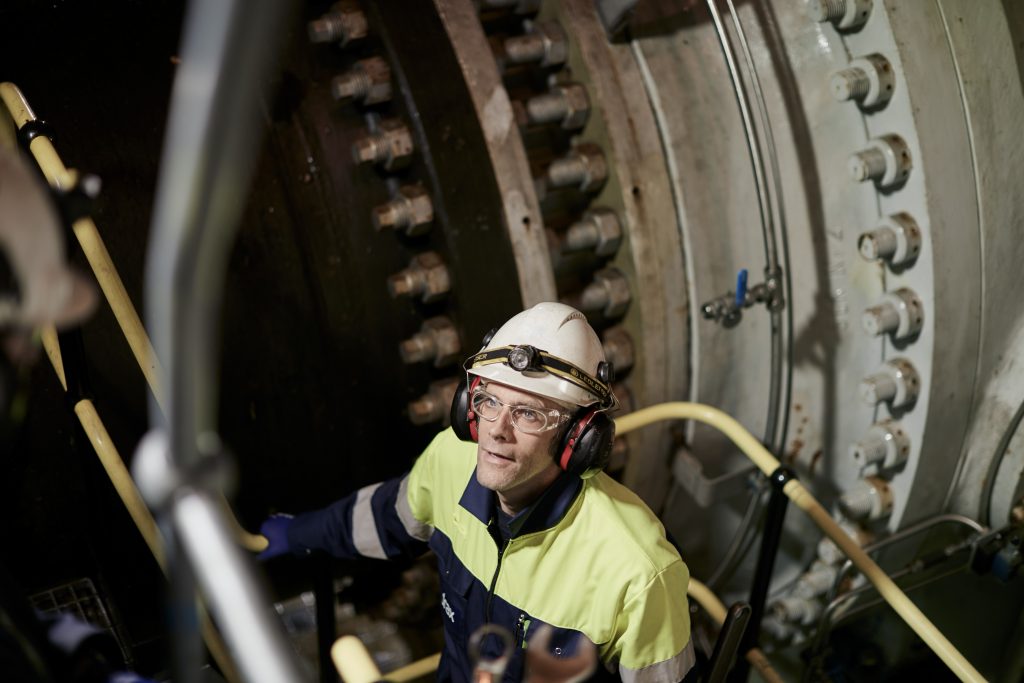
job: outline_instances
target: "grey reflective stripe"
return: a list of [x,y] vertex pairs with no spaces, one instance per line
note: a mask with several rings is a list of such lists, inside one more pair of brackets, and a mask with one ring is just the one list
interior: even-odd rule
[[696,660],[692,638],[685,648],[673,658],[639,669],[630,669],[620,665],[619,671],[623,683],[676,683],[682,680],[694,665]]
[[352,531],[353,543],[358,553],[363,556],[378,559],[388,559],[377,531],[371,500],[374,493],[382,484],[378,483],[360,489],[352,512]]
[[434,529],[429,525],[419,521],[414,515],[408,500],[408,483],[409,477],[407,474],[401,481],[396,503],[396,511],[401,522],[405,530],[411,537],[424,542],[428,541]]

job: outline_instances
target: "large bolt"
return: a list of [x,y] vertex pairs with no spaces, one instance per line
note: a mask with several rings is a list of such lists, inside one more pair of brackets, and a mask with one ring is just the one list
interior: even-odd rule
[[590,102],[585,88],[582,84],[571,83],[553,85],[547,93],[530,98],[526,104],[527,121],[536,125],[550,123],[558,123],[563,129],[570,130],[582,128],[586,122],[590,111]]
[[910,438],[897,422],[890,420],[883,420],[873,425],[862,439],[850,447],[850,453],[853,458],[862,468],[870,465],[874,465],[883,470],[892,470],[900,467],[906,462],[910,452]]
[[459,382],[459,378],[450,378],[433,382],[429,385],[428,392],[416,400],[408,403],[408,412],[410,421],[416,425],[423,425],[440,421],[445,425],[449,423],[450,409]]
[[596,256],[608,256],[614,254],[618,249],[622,239],[622,228],[614,211],[603,208],[596,208],[585,213],[581,220],[571,225],[566,233],[563,248],[567,251],[577,251],[592,250]]
[[863,108],[874,108],[885,104],[891,98],[895,85],[895,75],[890,63],[886,58],[879,54],[873,54],[852,61],[848,67],[834,73],[830,80],[832,94],[838,101],[856,100]]
[[583,143],[578,145],[564,157],[556,160],[548,167],[545,177],[547,188],[562,188],[574,186],[581,192],[590,192],[598,190],[604,183],[607,178],[608,170],[607,163],[603,152],[599,146],[591,143]]
[[807,0],[807,6],[811,17],[818,22],[831,22],[838,30],[850,30],[858,28],[865,24],[871,12],[871,0]]
[[619,324],[604,331],[602,338],[602,345],[607,361],[611,363],[616,375],[621,376],[633,366],[635,359],[635,348],[630,334]]
[[883,218],[875,229],[861,234],[858,240],[858,249],[862,257],[868,260],[886,259],[892,266],[906,265],[914,261],[920,252],[922,239],[920,229],[910,214],[900,213]]
[[374,163],[380,165],[387,170],[397,169],[408,163],[414,150],[414,143],[410,132],[406,125],[397,119],[386,119],[378,123],[376,132],[368,132],[355,141],[352,148],[354,160],[358,163]]
[[392,88],[390,78],[390,67],[386,61],[379,57],[371,57],[355,63],[349,70],[334,78],[331,83],[331,94],[337,100],[349,99],[368,105],[389,101],[392,96]]
[[424,187],[417,185],[401,186],[394,198],[388,202],[373,208],[372,220],[376,229],[381,230],[387,228],[402,230],[409,236],[419,235],[428,231],[434,217],[432,201]]
[[885,518],[891,513],[893,504],[893,496],[891,488],[887,482],[879,478],[871,476],[858,481],[855,485],[842,494],[837,501],[838,506],[843,515],[852,521],[861,522],[874,521]]
[[923,324],[923,304],[914,292],[907,288],[902,288],[885,295],[882,301],[866,310],[862,317],[862,325],[866,332],[874,337],[889,333],[895,341],[912,338],[920,332]]
[[881,189],[888,189],[904,182],[909,175],[912,165],[909,149],[904,140],[896,135],[888,135],[870,141],[868,147],[850,157],[848,167],[851,177],[860,182],[871,180]]
[[554,66],[562,64],[567,60],[567,36],[558,22],[548,22],[538,22],[529,26],[526,34],[506,39],[504,43],[505,61],[514,64],[538,63],[542,67]]
[[461,348],[457,330],[450,320],[442,315],[425,321],[418,332],[410,338],[402,341],[400,345],[400,352],[403,362],[409,364],[427,361],[432,361],[435,367],[440,367],[449,364],[458,358]]
[[343,0],[333,4],[327,13],[308,23],[308,31],[309,39],[315,43],[332,43],[336,42],[343,46],[351,42],[365,37],[368,32],[368,23],[365,15],[355,2]]
[[631,296],[629,284],[625,276],[617,268],[605,268],[594,273],[593,281],[584,288],[580,300],[580,306],[584,311],[600,313],[607,318],[614,318],[623,315],[630,304]]
[[870,405],[876,405],[880,403],[888,403],[891,409],[896,409],[908,407],[916,401],[920,390],[920,379],[916,370],[910,362],[904,359],[899,358],[887,362],[874,374],[862,380],[860,387],[860,394],[864,402]]
[[389,277],[387,284],[390,295],[394,298],[401,296],[417,297],[418,295],[425,304],[442,299],[450,290],[450,277],[449,272],[440,255],[435,252],[425,252],[414,257],[407,268]]

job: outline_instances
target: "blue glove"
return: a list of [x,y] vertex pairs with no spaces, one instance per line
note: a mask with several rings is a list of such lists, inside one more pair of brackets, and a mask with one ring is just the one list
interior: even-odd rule
[[275,514],[266,519],[260,527],[260,533],[268,539],[268,547],[258,555],[258,559],[262,561],[289,553],[291,549],[288,539],[288,532],[294,516],[286,514]]

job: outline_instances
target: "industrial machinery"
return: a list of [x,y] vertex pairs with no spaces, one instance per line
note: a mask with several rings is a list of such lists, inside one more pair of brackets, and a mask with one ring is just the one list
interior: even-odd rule
[[[1024,671],[1020,538],[1024,521],[1024,310],[1017,297],[1024,206],[1017,189],[1024,170],[1024,5],[1007,0],[344,0],[305,2],[282,30],[288,39],[278,79],[263,104],[264,143],[227,276],[220,377],[220,433],[238,464],[237,513],[251,527],[271,509],[304,511],[406,468],[446,418],[463,358],[477,348],[484,333],[522,307],[559,299],[582,309],[599,331],[616,371],[621,414],[668,401],[698,401],[732,414],[813,492],[987,679],[1017,681]],[[147,12],[127,1],[41,8],[24,1],[4,8],[4,78],[17,82],[52,128],[67,160],[106,182],[92,213],[138,306],[154,181],[183,8],[168,1]],[[828,680],[840,671],[899,680],[948,675],[806,518],[793,509],[786,517],[759,642],[788,679]],[[609,471],[644,497],[678,541],[693,575],[729,597],[748,593],[771,485],[723,435],[697,424],[665,422],[619,438]],[[131,613],[158,591],[154,566],[131,578],[107,558],[121,542],[140,557],[145,553],[102,484],[42,473],[82,454],[86,444],[69,445],[56,384],[38,368],[30,423],[19,446],[29,459],[4,458],[10,508],[31,518],[5,534],[37,549],[37,590],[80,574],[95,574],[124,614],[124,637],[140,646],[159,629]],[[101,313],[82,331],[97,404],[109,410],[114,440],[129,454],[145,429],[145,389],[110,317]],[[58,542],[67,490],[118,533]]]

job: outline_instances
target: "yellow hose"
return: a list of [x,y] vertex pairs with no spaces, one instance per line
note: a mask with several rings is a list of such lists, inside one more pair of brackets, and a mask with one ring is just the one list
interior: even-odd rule
[[[105,247],[95,224],[91,218],[83,218],[74,222],[73,230],[105,296],[158,403],[163,407],[163,398],[160,383],[160,368],[148,336]],[[65,167],[50,140],[43,136],[37,136],[30,142],[30,151],[49,183],[55,188],[66,189],[74,185],[76,174]],[[28,122],[37,120],[35,114],[19,89],[11,82],[0,83],[0,95],[16,125],[19,129]]]
[[[167,570],[162,538],[154,519],[149,511],[91,400],[82,398],[74,407],[74,411],[97,454],[104,469],[154,557],[165,574]],[[241,680],[224,644],[205,611],[200,604],[201,631],[207,647],[227,680],[233,683]],[[63,387],[68,390],[56,331],[51,325],[42,330],[41,336],[44,349]]]
[[[90,217],[74,222],[73,230],[109,304],[119,324],[160,408],[164,410],[163,395],[160,381],[161,369],[148,336],[113,263],[96,226]],[[30,142],[30,150],[51,186],[59,189],[73,186],[77,175],[66,168],[49,139],[39,135]],[[0,96],[19,130],[27,122],[37,119],[26,99],[16,85],[5,82],[0,84]],[[256,553],[267,548],[267,541],[263,536],[251,534],[242,528],[225,499],[224,504],[225,516],[241,546]],[[63,369],[55,367],[63,381]]]
[[[798,507],[806,512],[825,533],[848,557],[899,615],[954,673],[962,681],[980,682],[985,680],[982,676],[879,567],[841,528],[798,480],[792,479],[784,486],[783,491]],[[781,464],[755,437],[733,418],[716,408],[696,403],[672,402],[649,407],[616,419],[617,434],[624,434],[655,422],[668,419],[693,419],[715,427],[727,436],[767,475],[771,475]]]
[[382,678],[380,671],[362,641],[357,636],[347,635],[336,640],[331,649],[331,658],[344,683],[375,683]]
[[396,683],[405,683],[435,672],[439,665],[441,654],[437,653],[411,663],[405,666],[390,672],[386,676],[386,680]]

